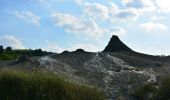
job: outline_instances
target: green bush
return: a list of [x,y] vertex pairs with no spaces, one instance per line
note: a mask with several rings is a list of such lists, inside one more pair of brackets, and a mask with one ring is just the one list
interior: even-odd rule
[[166,77],[168,78],[165,78],[162,80],[160,85],[159,86],[155,86],[150,84],[147,84],[143,86],[134,93],[133,96],[136,100],[170,100],[170,77]]
[[17,54],[13,54],[3,53],[4,54],[0,54],[0,60],[12,60],[17,58],[19,56]]
[[137,100],[153,100],[153,99],[156,95],[158,91],[156,87],[150,84],[146,84],[144,85],[136,91],[133,95],[136,99]]
[[[41,49],[31,50],[32,49],[28,50],[26,49],[14,50],[10,50],[10,48],[8,48],[9,50],[5,52],[2,52],[2,50],[0,50],[0,60],[14,60],[18,58],[19,56],[23,56],[24,55],[28,57],[41,56],[43,56],[52,54],[54,53],[50,52],[42,51]],[[2,49],[2,46],[0,46],[0,49]]]
[[4,72],[0,72],[0,100],[104,100],[104,98],[98,90],[94,88],[88,86],[84,86],[79,84],[66,81],[64,78],[59,77],[56,75],[47,73],[43,73],[37,72],[38,73],[32,72],[12,71],[2,71]]
[[166,77],[168,78],[165,78],[162,82],[160,87],[159,90],[157,97],[157,100],[170,100],[170,77]]

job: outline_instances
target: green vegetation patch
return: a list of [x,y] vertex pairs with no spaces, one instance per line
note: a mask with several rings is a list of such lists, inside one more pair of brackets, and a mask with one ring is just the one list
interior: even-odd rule
[[12,60],[18,58],[19,55],[17,54],[4,53],[2,54],[0,54],[0,60]]
[[95,88],[78,84],[78,83],[69,82],[62,78],[56,75],[45,72],[33,72],[13,71],[3,71],[1,72],[0,73],[0,100],[104,100],[104,98],[102,94]]
[[133,94],[133,96],[134,96],[136,100],[170,100],[170,77],[167,77],[162,80],[160,85],[158,86],[157,86],[150,84],[146,84],[144,85]]

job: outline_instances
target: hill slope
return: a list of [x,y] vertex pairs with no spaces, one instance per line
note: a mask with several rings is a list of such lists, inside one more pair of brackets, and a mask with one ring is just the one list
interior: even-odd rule
[[117,38],[116,43],[110,42],[107,47],[111,47],[111,51],[107,51],[107,49],[103,52],[88,52],[78,49],[77,51],[71,52],[66,51],[60,54],[46,55],[48,56],[33,57],[25,61],[17,62],[14,61],[0,62],[0,68],[4,70],[5,69],[22,69],[31,71],[40,70],[49,71],[59,75],[65,76],[74,81],[84,84],[90,85],[94,85],[103,91],[109,100],[115,100],[121,97],[132,100],[134,98],[130,96],[139,88],[146,83],[155,85],[159,86],[161,80],[166,76],[170,75],[170,57],[159,56],[155,56],[138,53],[134,51],[121,42],[119,38],[114,36],[111,40],[116,41],[113,39]]

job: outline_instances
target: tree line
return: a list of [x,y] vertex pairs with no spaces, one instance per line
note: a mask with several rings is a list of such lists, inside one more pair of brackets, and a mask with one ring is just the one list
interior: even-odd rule
[[0,46],[0,54],[4,53],[5,52],[12,52],[12,47],[7,47],[5,50],[1,44]]
[[45,55],[52,54],[52,52],[42,51],[42,49],[37,49],[33,50],[31,49],[27,49],[13,50],[11,46],[10,48],[10,46],[5,48],[1,45],[0,46],[0,54],[15,54],[22,55],[26,55],[30,57],[35,56],[41,56]]

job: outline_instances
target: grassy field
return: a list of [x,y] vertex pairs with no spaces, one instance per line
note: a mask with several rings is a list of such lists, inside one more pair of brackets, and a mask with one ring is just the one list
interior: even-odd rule
[[75,83],[66,81],[65,79],[53,74],[48,73],[44,72],[33,72],[13,71],[1,71],[0,74],[0,100],[104,100],[104,98],[102,94],[95,88],[89,87],[90,86],[85,86]]

